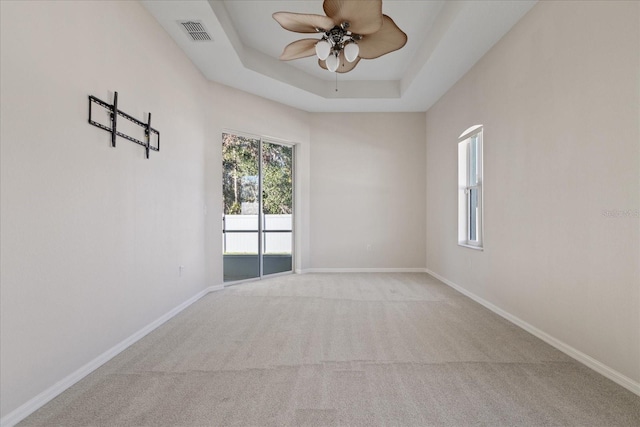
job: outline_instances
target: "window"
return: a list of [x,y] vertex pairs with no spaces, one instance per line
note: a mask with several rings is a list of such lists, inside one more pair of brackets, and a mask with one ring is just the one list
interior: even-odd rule
[[458,145],[458,244],[475,249],[482,249],[483,244],[482,207],[483,164],[482,159],[483,125],[474,125],[460,135]]

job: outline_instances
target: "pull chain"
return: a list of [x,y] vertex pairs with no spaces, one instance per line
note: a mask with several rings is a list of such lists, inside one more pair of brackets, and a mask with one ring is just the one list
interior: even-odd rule
[[338,92],[338,74],[339,73],[335,72],[335,91]]

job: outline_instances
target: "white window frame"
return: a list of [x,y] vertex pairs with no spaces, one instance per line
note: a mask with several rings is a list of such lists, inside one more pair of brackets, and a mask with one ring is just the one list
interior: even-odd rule
[[[463,132],[458,139],[458,245],[465,247],[483,251],[483,142],[483,125],[474,125]],[[471,176],[473,171],[471,147],[474,142],[476,146],[475,178]],[[473,203],[471,199],[474,193],[476,197],[476,208],[472,211]]]

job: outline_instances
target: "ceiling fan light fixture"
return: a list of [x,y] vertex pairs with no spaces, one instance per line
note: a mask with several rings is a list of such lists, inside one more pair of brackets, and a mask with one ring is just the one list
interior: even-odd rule
[[337,69],[339,64],[339,60],[337,54],[335,53],[331,53],[326,59],[326,63],[327,69],[331,72],[335,72]]
[[313,56],[317,56],[319,66],[333,72],[345,73],[354,69],[361,59],[374,59],[404,47],[407,41],[407,36],[390,17],[382,13],[382,0],[324,0],[323,9],[326,15],[305,14],[286,12],[276,12],[272,16],[284,29],[295,32],[321,34],[321,40],[308,38],[295,41],[286,46],[280,57],[281,60],[289,60]]
[[317,57],[321,60],[326,60],[331,52],[331,44],[327,41],[323,39],[316,44],[315,49]]
[[347,61],[350,62],[354,62],[358,56],[359,52],[359,46],[354,42],[352,42],[347,44],[344,48],[344,55]]

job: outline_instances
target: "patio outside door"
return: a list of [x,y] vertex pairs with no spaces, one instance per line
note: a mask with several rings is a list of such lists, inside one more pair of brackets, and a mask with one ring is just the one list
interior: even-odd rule
[[286,145],[250,136],[223,133],[223,194],[224,202],[223,225],[223,254],[224,281],[229,282],[257,278],[267,275],[292,271],[293,227],[293,146]]

